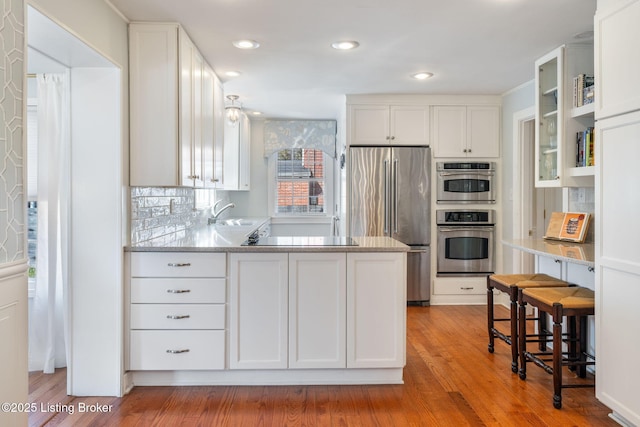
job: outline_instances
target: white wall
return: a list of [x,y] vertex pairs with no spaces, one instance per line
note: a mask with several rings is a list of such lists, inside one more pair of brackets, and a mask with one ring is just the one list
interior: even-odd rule
[[[103,0],[28,0],[29,4],[114,64],[112,68],[77,68],[79,64],[68,64],[72,69],[72,115],[71,204],[70,283],[70,350],[68,392],[74,395],[106,395],[117,396],[122,394],[122,378],[123,312],[122,301],[123,279],[123,245],[128,242],[127,214],[128,152],[128,47],[127,22]],[[52,57],[59,60],[65,58],[65,50]],[[74,59],[66,52],[70,63]]]
[[[514,208],[512,195],[515,190],[512,178],[514,171],[513,157],[514,155],[514,145],[517,141],[513,141],[513,117],[515,113],[535,106],[535,82],[532,80],[504,94],[502,98],[502,147],[501,151],[502,159],[502,171],[500,171],[500,177],[502,184],[502,188],[500,198],[503,201],[500,225],[502,232],[502,238],[507,239],[513,238],[513,228]],[[512,273],[513,258],[514,250],[504,247],[502,252],[503,256],[502,263],[503,273]],[[532,75],[533,73],[533,63],[532,65]]]

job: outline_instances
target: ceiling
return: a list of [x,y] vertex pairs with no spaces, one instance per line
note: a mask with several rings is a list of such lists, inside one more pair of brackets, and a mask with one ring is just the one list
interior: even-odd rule
[[[585,42],[574,37],[592,29],[597,0],[254,0],[107,0],[132,21],[180,22],[224,83],[225,94],[237,94],[245,111],[261,111],[264,117],[319,119],[340,118],[347,94],[501,94],[533,79],[533,63],[537,58],[564,43]],[[330,47],[331,43],[340,40],[357,40],[361,45],[353,51],[339,51]],[[239,39],[254,39],[262,45],[256,50],[239,50],[231,42]],[[422,82],[409,76],[420,71],[431,71],[435,76]],[[231,78],[224,75],[229,70],[241,71],[241,76]]]

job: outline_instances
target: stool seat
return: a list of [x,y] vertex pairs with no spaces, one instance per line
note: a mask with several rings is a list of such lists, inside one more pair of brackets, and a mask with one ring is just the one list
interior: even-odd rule
[[[512,372],[518,373],[518,359],[519,355],[518,348],[518,330],[517,319],[518,311],[517,306],[518,290],[525,288],[568,287],[569,283],[546,274],[538,273],[532,274],[494,274],[487,277],[487,310],[489,341],[488,348],[489,353],[493,353],[495,338],[499,338],[511,346],[512,358]],[[494,301],[493,289],[497,289],[508,294],[510,298],[510,318],[495,318],[493,305]],[[510,321],[510,335],[506,335],[495,327],[495,322],[500,322],[503,321]],[[540,317],[532,320],[538,320],[540,329],[545,331],[546,327],[546,318]],[[546,344],[541,344],[541,350],[546,349]]]
[[[553,399],[554,408],[560,409],[562,405],[561,390],[569,385],[563,385],[562,376],[562,366],[568,366],[573,370],[577,369],[579,377],[584,378],[586,374],[586,366],[595,365],[595,357],[586,353],[587,333],[587,316],[593,315],[595,311],[595,296],[594,291],[580,286],[572,287],[551,287],[523,288],[518,291],[519,316],[518,335],[520,358],[520,378],[524,380],[526,376],[526,361],[531,361],[553,375],[554,392]],[[525,320],[527,304],[533,305],[544,316],[548,314],[553,318],[552,339],[553,343],[552,360],[552,366],[546,363],[550,359],[543,359],[550,353],[532,353],[526,350],[527,341]],[[563,335],[567,336],[566,342],[568,347],[567,358],[563,350]],[[567,334],[563,334],[563,318],[567,318]],[[575,385],[569,387],[591,387],[595,384]]]
[[526,288],[523,292],[523,294],[534,298],[543,304],[550,306],[556,304],[560,304],[566,309],[591,308],[595,306],[595,300],[594,291],[583,287],[572,287],[538,288],[534,289],[530,288]]
[[519,282],[531,282],[542,282],[567,283],[563,281],[549,275],[537,273],[539,274],[494,274],[489,277],[495,284],[502,285],[506,287],[516,286]]

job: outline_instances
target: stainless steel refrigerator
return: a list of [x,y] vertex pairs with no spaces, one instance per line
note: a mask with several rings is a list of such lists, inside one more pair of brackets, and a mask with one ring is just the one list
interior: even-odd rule
[[407,261],[407,299],[409,303],[428,304],[430,297],[430,224],[431,152],[429,147],[390,147],[352,146],[349,153],[350,161],[350,177],[349,232],[350,236],[389,236],[411,246]]

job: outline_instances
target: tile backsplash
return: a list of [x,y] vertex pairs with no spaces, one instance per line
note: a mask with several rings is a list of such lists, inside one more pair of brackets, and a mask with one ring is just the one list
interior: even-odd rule
[[213,190],[198,190],[191,188],[157,187],[131,187],[131,244],[138,244],[144,242],[152,242],[160,244],[184,237],[188,229],[206,222],[215,194]]
[[[595,209],[595,189],[592,187],[584,187],[580,188],[569,188],[569,211],[574,212],[580,212],[589,213],[593,216]],[[589,227],[585,241],[590,242],[594,242],[594,219],[592,218],[590,227]]]

